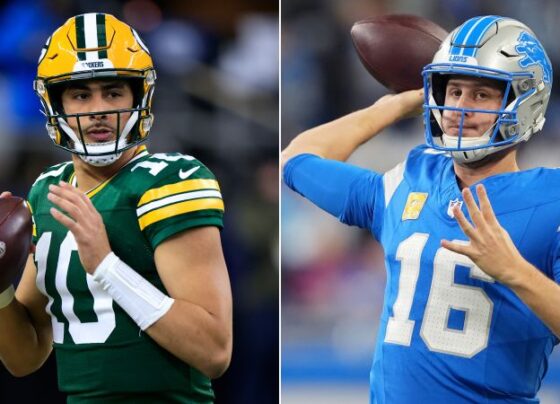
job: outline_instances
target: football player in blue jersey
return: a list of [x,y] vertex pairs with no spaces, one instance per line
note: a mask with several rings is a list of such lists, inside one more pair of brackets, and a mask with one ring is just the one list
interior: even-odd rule
[[[385,96],[371,106],[299,134],[283,152],[283,173],[286,184],[343,222],[367,229],[383,245],[388,276],[382,315],[371,374],[371,401],[375,403],[538,403],[537,393],[547,370],[547,360],[560,335],[560,186],[560,170],[539,168],[520,171],[516,160],[517,146],[542,129],[552,84],[552,67],[544,49],[531,30],[519,21],[497,16],[483,16],[467,20],[447,37],[429,65],[424,70],[424,89]],[[427,144],[414,148],[403,163],[382,174],[343,163],[354,150],[396,121],[419,113],[423,109]]]
[[149,154],[144,144],[152,125],[151,103],[156,77],[150,53],[134,29],[111,15],[100,13],[90,13],[72,17],[49,38],[41,54],[34,87],[44,109],[48,133],[55,144],[71,152],[71,160],[46,169],[33,184],[28,198],[33,217],[33,240],[37,250],[29,258],[17,290],[0,270],[0,360],[15,376],[27,375],[41,366],[54,348],[56,352],[59,388],[68,394],[69,403],[209,403],[215,400],[210,379],[220,376],[228,367],[232,349],[232,307],[230,285],[220,240],[224,208],[218,183],[212,173],[195,157],[173,153]]

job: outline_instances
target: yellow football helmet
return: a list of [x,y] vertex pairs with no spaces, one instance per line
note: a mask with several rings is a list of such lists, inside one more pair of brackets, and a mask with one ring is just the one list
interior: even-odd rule
[[[149,134],[153,121],[151,110],[151,102],[156,78],[156,74],[149,51],[133,28],[109,14],[97,13],[87,13],[70,18],[52,34],[43,48],[39,57],[37,76],[34,82],[34,89],[41,101],[47,120],[46,126],[49,135],[56,145],[79,155],[85,161],[94,165],[101,166],[110,164],[119,158],[123,151],[145,140]],[[76,114],[65,114],[61,102],[61,94],[66,85],[77,80],[106,79],[125,79],[130,83],[134,97],[133,108],[126,109]],[[118,114],[117,140],[101,144],[86,144],[84,135],[80,127],[80,118],[100,114]],[[77,134],[68,124],[67,118],[77,118],[79,129]],[[122,113],[131,113],[130,117],[121,131],[121,117]]]

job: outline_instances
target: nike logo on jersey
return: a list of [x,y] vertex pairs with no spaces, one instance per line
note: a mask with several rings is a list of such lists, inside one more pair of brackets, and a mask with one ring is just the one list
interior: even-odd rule
[[199,166],[198,166],[186,171],[184,171],[181,169],[178,174],[181,179],[186,179],[189,177],[201,167]]

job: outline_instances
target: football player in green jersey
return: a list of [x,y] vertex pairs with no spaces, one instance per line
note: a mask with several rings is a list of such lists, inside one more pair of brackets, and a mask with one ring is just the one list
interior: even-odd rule
[[36,249],[29,259],[16,292],[12,286],[0,293],[0,359],[14,375],[26,375],[40,367],[55,347],[58,370],[59,388],[68,394],[69,403],[150,403],[208,403],[214,400],[210,380],[225,372],[231,358],[232,340],[232,309],[230,285],[221,247],[219,229],[222,225],[223,205],[218,184],[211,172],[194,157],[178,154],[149,154],[142,142],[147,138],[152,125],[151,102],[156,77],[149,51],[132,28],[108,14],[90,13],[71,18],[49,38],[40,56],[37,78],[34,85],[47,117],[47,131],[55,144],[72,152],[72,160],[47,169],[35,181],[28,197],[34,220],[33,238]]

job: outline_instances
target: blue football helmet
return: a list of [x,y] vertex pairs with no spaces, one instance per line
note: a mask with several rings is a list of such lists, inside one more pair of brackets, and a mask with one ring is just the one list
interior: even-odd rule
[[[483,16],[470,19],[450,33],[442,43],[432,62],[423,69],[425,99],[424,108],[424,116],[427,144],[434,149],[450,152],[457,161],[467,163],[477,161],[491,154],[527,140],[542,129],[545,121],[545,114],[552,87],[552,68],[551,63],[543,47],[532,31],[521,22],[508,18],[496,16]],[[499,110],[492,110],[445,107],[446,85],[451,75],[467,76],[491,79],[499,81],[504,91],[503,101]],[[462,135],[465,113],[489,113],[497,116],[495,123],[483,135],[476,137],[466,137]],[[442,114],[444,110],[453,110],[461,113],[458,136],[452,136],[445,133],[442,124]]]

